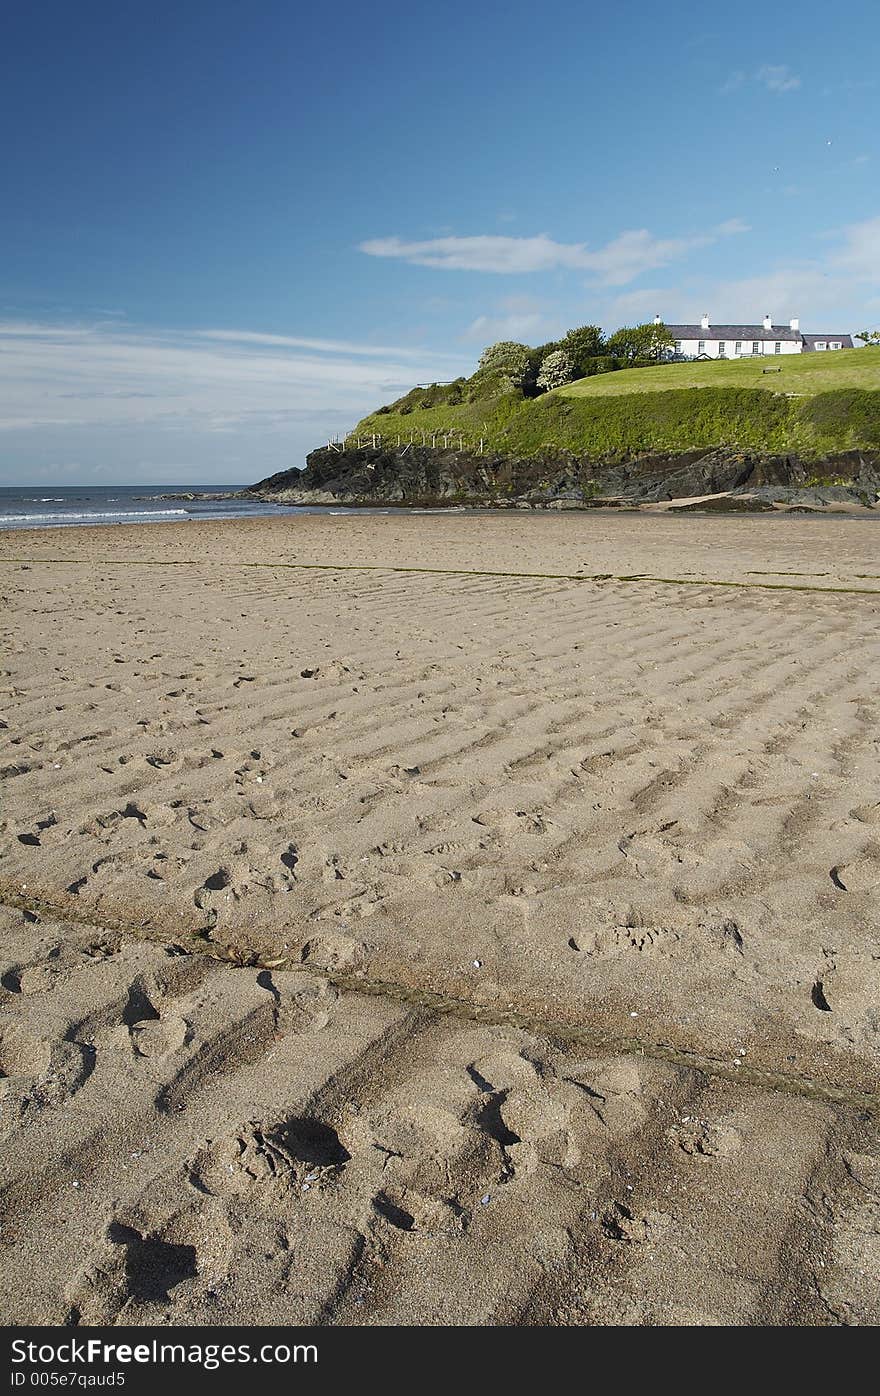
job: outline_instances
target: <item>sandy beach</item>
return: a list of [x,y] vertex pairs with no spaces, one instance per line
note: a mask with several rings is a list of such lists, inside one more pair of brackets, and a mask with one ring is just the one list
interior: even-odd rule
[[880,545],[876,518],[594,513],[317,516],[0,533],[0,923],[3,933],[0,1021],[0,1237],[7,1280],[0,1317],[6,1324],[871,1324],[880,1321],[880,1150],[876,1130],[880,1052]]

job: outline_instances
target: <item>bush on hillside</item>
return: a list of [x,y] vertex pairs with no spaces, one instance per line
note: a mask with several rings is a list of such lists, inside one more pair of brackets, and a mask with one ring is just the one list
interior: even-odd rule
[[623,327],[617,331],[608,339],[606,347],[609,352],[626,360],[629,366],[636,366],[637,362],[643,360],[650,364],[660,361],[664,358],[666,350],[674,346],[675,340],[664,324],[647,323],[631,327]]
[[526,345],[510,341],[502,341],[489,346],[480,357],[476,376],[496,377],[506,380],[514,386],[519,387],[528,368],[531,350]]
[[593,325],[585,325],[568,331],[558,346],[567,354],[572,365],[574,378],[587,376],[587,363],[603,355],[605,347],[603,334],[600,327]]
[[537,386],[547,391],[563,386],[574,378],[574,370],[571,360],[564,349],[558,349],[547,355],[542,364],[537,380]]
[[581,360],[580,372],[576,372],[575,377],[580,378],[616,371],[626,367],[625,361],[615,356],[606,354]]
[[529,362],[521,383],[522,391],[525,398],[534,398],[545,390],[537,385],[542,364],[547,356],[560,348],[559,342],[549,342],[531,350],[529,356]]
[[859,445],[880,446],[880,392],[851,388],[843,390],[834,390],[818,394],[804,404],[801,410],[801,417],[820,437]]

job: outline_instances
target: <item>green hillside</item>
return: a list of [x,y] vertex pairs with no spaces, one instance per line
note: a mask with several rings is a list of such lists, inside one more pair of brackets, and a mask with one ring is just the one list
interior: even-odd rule
[[[364,434],[380,433],[385,441],[408,440],[430,444],[433,433],[461,432],[470,445],[482,436],[488,450],[516,455],[549,455],[568,451],[607,460],[647,451],[729,446],[769,453],[793,453],[815,459],[847,449],[880,450],[880,348],[785,356],[773,359],[657,365],[596,374],[530,399],[485,373],[454,384],[416,390],[365,418],[354,431]],[[762,369],[779,367],[780,373],[764,373]]]
[[[555,391],[568,396],[601,396],[709,387],[757,388],[771,392],[789,392],[809,395],[847,388],[880,391],[880,347],[848,350],[687,363],[670,363],[578,380]],[[778,373],[767,371],[778,368]]]

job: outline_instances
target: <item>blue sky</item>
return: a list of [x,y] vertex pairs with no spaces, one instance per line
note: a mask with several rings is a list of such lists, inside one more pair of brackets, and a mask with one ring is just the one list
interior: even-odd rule
[[0,68],[4,140],[0,154],[0,483],[245,482],[302,460],[307,450],[413,384],[471,371],[482,346],[500,337],[542,343],[574,324],[599,322],[609,329],[661,314],[669,321],[800,317],[802,328],[846,332],[880,324],[880,4],[853,0],[844,9],[813,0],[591,4],[471,3],[310,6],[273,0],[48,3],[8,10]]

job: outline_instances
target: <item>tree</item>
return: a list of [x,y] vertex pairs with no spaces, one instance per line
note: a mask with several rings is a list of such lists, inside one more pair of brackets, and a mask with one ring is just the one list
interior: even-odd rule
[[674,339],[665,325],[650,322],[633,327],[624,327],[615,332],[608,340],[606,348],[609,354],[622,357],[630,364],[639,359],[657,361],[664,357],[667,350],[674,346]]
[[866,346],[880,346],[880,331],[870,331],[866,329],[855,335],[855,338],[863,341]]
[[527,345],[509,341],[500,341],[486,348],[479,360],[477,372],[481,374],[496,374],[516,387],[520,387],[529,365],[530,351]]
[[608,338],[607,345],[608,352],[613,355],[622,358],[629,363],[638,356],[640,347],[637,332],[634,327],[622,327]]
[[573,368],[573,377],[578,378],[589,374],[589,360],[602,356],[606,352],[601,328],[593,325],[586,325],[568,331],[561,342],[560,346],[568,356]]
[[569,356],[564,349],[557,349],[552,352],[543,360],[537,380],[537,387],[548,391],[561,386],[571,381],[574,375],[573,365]]
[[560,344],[556,342],[550,342],[530,350],[528,364],[522,378],[521,385],[524,396],[530,398],[537,396],[544,390],[538,386],[538,380],[542,364],[549,354],[560,348]]

